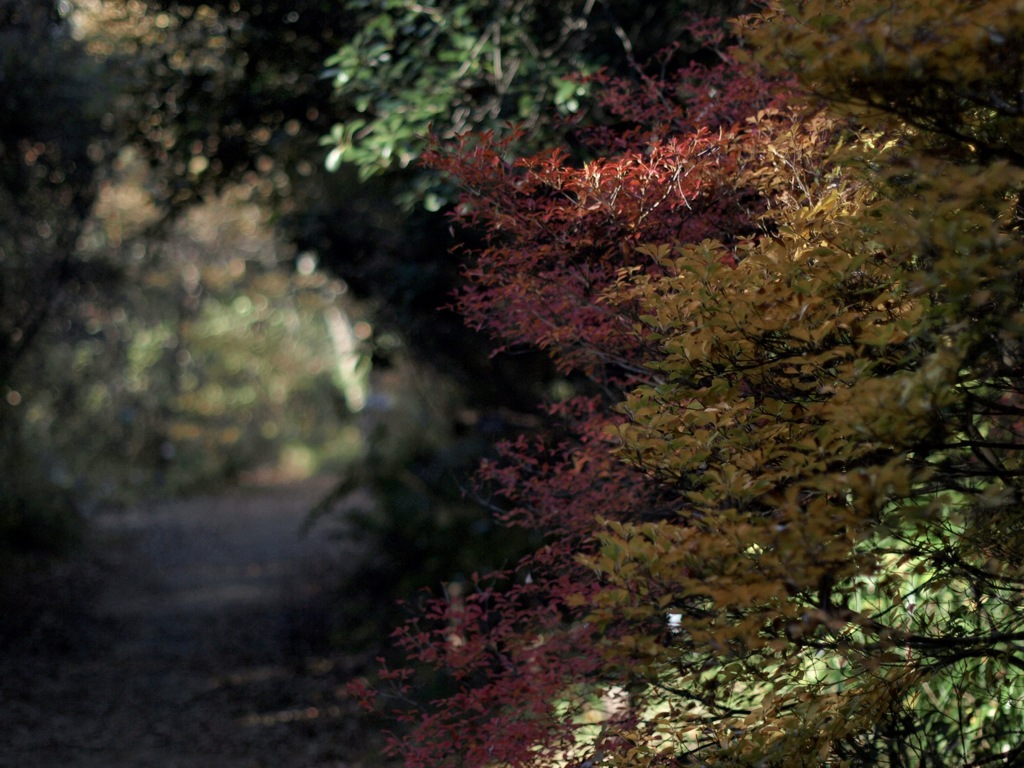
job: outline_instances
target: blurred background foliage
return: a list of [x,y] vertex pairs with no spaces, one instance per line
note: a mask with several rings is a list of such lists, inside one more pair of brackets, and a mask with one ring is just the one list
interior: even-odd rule
[[[361,407],[368,384],[370,349],[383,343],[375,337],[371,308],[351,295],[345,282],[321,270],[316,254],[298,251],[274,226],[284,211],[286,181],[269,160],[246,147],[238,164],[204,178],[198,160],[181,169],[165,152],[180,139],[191,145],[187,122],[155,121],[155,110],[179,103],[204,111],[185,92],[176,103],[175,87],[188,87],[190,76],[206,94],[206,74],[218,81],[231,72],[216,34],[222,27],[208,10],[191,14],[198,26],[171,25],[171,17],[141,2],[52,3],[6,0],[0,4],[2,131],[0,154],[0,380],[3,472],[0,499],[0,548],[12,551],[65,551],[81,531],[80,516],[100,504],[127,504],[148,496],[178,494],[231,481],[256,470],[288,478],[336,468],[357,456],[364,446],[349,414]],[[185,61],[174,88],[168,66]],[[315,156],[299,170],[313,174]]]
[[332,627],[391,605],[379,594],[404,591],[483,566],[503,551],[479,507],[461,494],[484,447],[546,386],[547,369],[524,359],[495,361],[455,316],[437,314],[458,274],[444,220],[394,203],[403,180],[394,175],[361,185],[353,168],[328,175],[320,142],[334,95],[321,70],[349,22],[336,2],[221,4],[88,0],[46,3],[29,0],[0,0],[2,130],[0,150],[0,552],[6,560],[0,579],[76,547],[91,511],[238,482],[292,479],[326,471],[339,477],[339,491],[321,505],[326,514],[348,513],[368,546],[366,569],[377,585],[365,603],[332,617]]

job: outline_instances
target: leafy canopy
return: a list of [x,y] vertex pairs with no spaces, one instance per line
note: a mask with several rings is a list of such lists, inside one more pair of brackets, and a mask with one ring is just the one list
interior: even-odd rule
[[[446,141],[474,131],[501,129],[510,121],[526,128],[519,136],[534,147],[560,133],[559,123],[583,117],[593,99],[592,83],[582,76],[607,65],[621,72],[680,36],[691,13],[708,14],[709,8],[734,4],[730,1],[697,3],[680,0],[659,4],[640,3],[633,0],[591,0],[587,2],[520,0],[433,0],[427,3],[404,0],[351,0],[344,5],[357,31],[327,61],[325,74],[331,78],[343,115],[321,142],[330,149],[325,161],[329,170],[336,170],[342,162],[357,166],[361,178],[406,168],[423,154],[430,134]],[[435,178],[421,175],[412,180],[407,195],[419,197],[434,211],[446,201]]]
[[[807,1],[742,19],[744,50],[723,50],[721,66],[692,66],[636,84],[605,83],[607,106],[635,118],[630,128],[589,134],[602,159],[578,167],[552,151],[508,165],[499,147],[467,142],[433,162],[460,177],[470,191],[460,212],[488,234],[459,303],[471,321],[509,345],[537,345],[591,384],[593,396],[551,407],[552,435],[505,445],[503,461],[484,467],[501,518],[545,531],[550,543],[502,578],[476,580],[474,591],[437,601],[399,636],[411,658],[448,672],[452,693],[403,712],[413,729],[394,745],[410,765],[919,765],[934,758],[974,765],[1019,761],[1024,628],[1019,609],[1024,552],[1020,521],[1024,401],[1021,157],[1024,12],[1012,0],[887,5]],[[390,673],[408,695],[411,670]]]

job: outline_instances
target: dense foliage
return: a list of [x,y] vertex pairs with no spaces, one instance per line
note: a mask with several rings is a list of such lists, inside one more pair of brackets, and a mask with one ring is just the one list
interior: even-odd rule
[[[356,165],[362,178],[414,164],[426,147],[428,134],[450,141],[470,131],[502,129],[510,119],[523,126],[525,146],[536,147],[560,132],[566,116],[583,117],[593,105],[592,83],[580,76],[606,66],[622,72],[664,46],[681,40],[689,14],[735,8],[734,0],[677,0],[655,4],[623,0],[555,1],[444,0],[430,3],[412,3],[401,0],[359,0],[343,3],[357,30],[326,63],[343,111],[323,143],[331,148],[326,161],[332,170],[344,162]],[[421,199],[435,211],[445,200],[442,184],[422,171],[402,193],[404,200]]]
[[[435,601],[397,636],[412,666],[384,673],[395,685],[379,694],[410,727],[392,746],[411,765],[832,765],[1015,764],[1020,760],[1022,542],[1020,532],[1022,325],[1020,214],[1024,17],[1014,1],[876,4],[812,1],[743,19],[741,50],[710,37],[716,64],[686,63],[641,81],[601,81],[605,108],[623,117],[618,127],[583,136],[599,160],[573,165],[557,150],[510,163],[503,145],[486,135],[431,158],[468,188],[458,215],[487,232],[458,303],[469,319],[508,346],[539,345],[562,367],[590,380],[593,394],[550,407],[551,437],[514,440],[481,474],[499,519],[543,531],[547,544],[507,573],[481,577]],[[425,705],[413,700],[417,664],[444,671],[451,688]]]

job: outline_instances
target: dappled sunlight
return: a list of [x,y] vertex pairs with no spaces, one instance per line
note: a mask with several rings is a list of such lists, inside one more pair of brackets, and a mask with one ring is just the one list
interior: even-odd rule
[[[116,301],[97,296],[81,303],[85,334],[54,338],[49,355],[66,359],[75,374],[74,382],[35,383],[25,393],[13,387],[8,397],[26,410],[27,439],[49,440],[58,453],[63,482],[91,486],[95,492],[116,498],[126,490],[167,493],[237,477],[260,467],[279,467],[279,474],[299,478],[352,459],[362,451],[358,436],[345,429],[347,414],[360,411],[366,398],[372,328],[362,307],[348,296],[346,284],[304,261],[302,270],[293,268],[293,250],[274,233],[268,209],[252,200],[251,190],[239,184],[192,208],[171,227],[160,226],[159,208],[149,192],[149,174],[143,162],[125,150],[118,159],[114,176],[101,188],[93,219],[81,240],[83,259],[116,259],[123,274]],[[106,487],[96,488],[92,480],[102,465]],[[87,461],[81,450],[84,441],[95,446]],[[58,420],[63,426],[55,443],[51,436]]]

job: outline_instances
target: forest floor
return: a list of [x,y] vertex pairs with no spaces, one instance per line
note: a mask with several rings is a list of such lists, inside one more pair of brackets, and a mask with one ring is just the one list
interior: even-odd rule
[[14,621],[26,622],[0,656],[0,768],[377,768],[386,764],[379,752],[381,738],[344,691],[344,683],[370,663],[365,655],[332,651],[325,636],[330,584],[358,558],[323,527],[304,537],[299,533],[307,511],[331,487],[329,477],[293,483],[247,487],[219,495],[156,504],[96,516],[86,553],[23,584],[17,593],[4,595],[8,636]]

